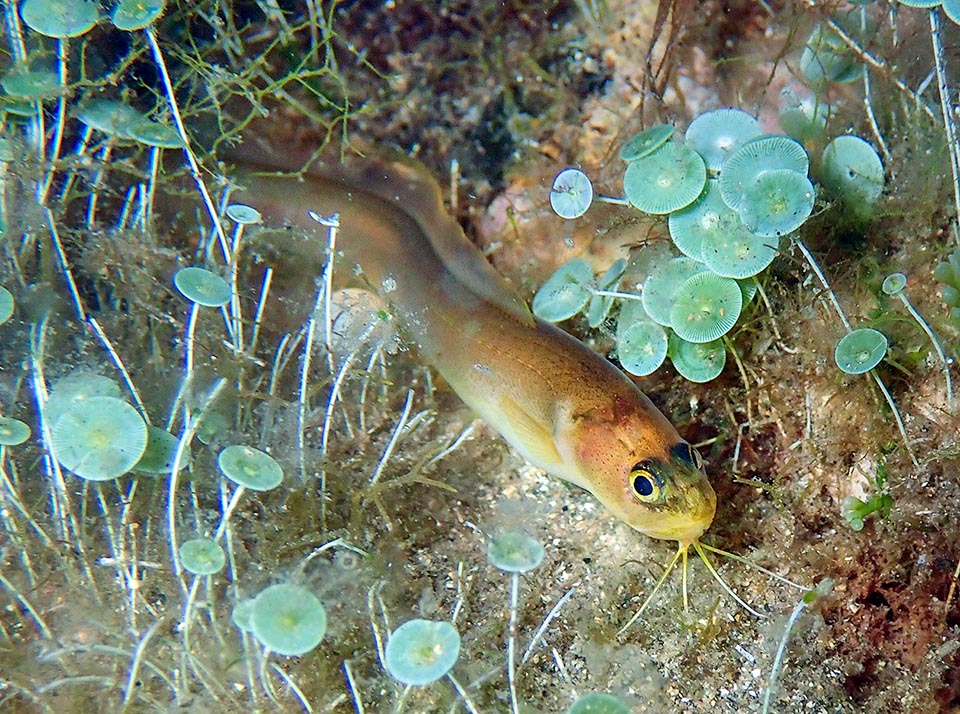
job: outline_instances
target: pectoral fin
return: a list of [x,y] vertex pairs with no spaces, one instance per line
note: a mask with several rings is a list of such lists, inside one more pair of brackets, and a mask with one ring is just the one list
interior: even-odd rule
[[523,453],[526,458],[537,466],[553,474],[562,475],[562,459],[556,448],[551,431],[547,426],[526,411],[515,400],[508,396],[500,396],[500,406],[504,419],[500,431],[510,443]]

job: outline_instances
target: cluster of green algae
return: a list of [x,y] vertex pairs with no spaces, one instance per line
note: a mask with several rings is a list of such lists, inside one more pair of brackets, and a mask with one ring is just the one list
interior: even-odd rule
[[[198,671],[196,674],[198,678],[203,686],[209,686],[211,682],[202,680],[204,674]],[[215,603],[212,601],[206,605],[210,608],[211,613],[215,607]],[[135,691],[132,689],[127,689],[124,694],[125,700],[130,691]],[[136,664],[142,666],[142,662],[134,660]],[[267,680],[267,683],[263,686],[268,687],[269,685],[269,680]],[[199,419],[197,423],[198,429],[201,422]],[[152,660],[147,663],[152,665]],[[24,599],[26,600],[30,599],[25,596]],[[151,630],[147,630],[147,632],[152,632]],[[137,696],[132,694],[129,696]],[[163,121],[158,123],[163,124]],[[144,640],[148,642],[150,640]],[[27,696],[25,693],[23,696]],[[268,671],[268,676],[270,676],[269,673]],[[54,691],[52,690],[46,690],[49,691]],[[207,500],[206,498],[202,500]],[[209,673],[206,674],[209,676]],[[215,625],[215,620],[214,623]],[[196,666],[198,665],[193,665]],[[66,686],[68,685],[63,685]]]
[[[674,127],[660,124],[632,137],[621,147],[620,156],[628,165],[623,178],[625,198],[602,201],[627,203],[650,214],[668,214],[669,235],[682,256],[661,253],[646,262],[647,278],[637,282],[637,292],[617,292],[627,261],[617,261],[597,280],[581,258],[562,265],[535,295],[533,309],[542,319],[557,322],[571,318],[589,304],[589,326],[599,327],[617,299],[624,301],[616,325],[617,356],[625,370],[640,377],[657,371],[669,354],[676,370],[693,383],[715,380],[725,367],[727,350],[724,339],[761,287],[757,278],[778,256],[780,243],[802,227],[815,208],[816,189],[807,177],[810,163],[807,151],[796,138],[763,133],[757,119],[738,109],[720,109],[702,113],[689,124],[682,142],[670,142]],[[860,137],[846,135],[835,138],[825,148],[820,166],[821,181],[835,201],[856,205],[865,213],[879,200],[883,187],[883,167],[875,151]],[[592,187],[583,172],[567,168],[556,177],[550,198],[562,218],[578,218],[592,202]],[[806,123],[788,123],[802,139],[820,138],[810,127],[816,123],[811,115]],[[795,108],[787,103],[780,113],[788,116]]]

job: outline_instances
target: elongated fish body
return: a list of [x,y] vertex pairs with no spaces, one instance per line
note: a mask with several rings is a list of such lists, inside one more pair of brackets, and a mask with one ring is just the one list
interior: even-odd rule
[[233,196],[261,210],[269,222],[283,222],[314,230],[320,227],[307,214],[339,215],[338,247],[348,264],[355,264],[390,303],[422,357],[440,373],[461,398],[532,463],[593,493],[611,512],[642,533],[687,544],[695,541],[714,519],[716,499],[697,454],[644,394],[616,367],[565,332],[532,316],[524,302],[487,262],[445,210],[438,185],[421,167],[372,159],[313,165],[303,179],[261,175],[290,168],[289,160],[259,149],[253,162],[238,159],[238,180],[246,189]]

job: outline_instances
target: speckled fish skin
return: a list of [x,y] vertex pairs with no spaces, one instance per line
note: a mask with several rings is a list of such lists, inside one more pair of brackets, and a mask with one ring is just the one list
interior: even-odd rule
[[[709,527],[715,514],[716,496],[695,456],[668,420],[620,370],[567,333],[532,316],[524,302],[485,260],[445,209],[438,184],[420,166],[369,159],[313,164],[302,179],[259,174],[292,169],[290,160],[262,148],[233,150],[238,180],[246,189],[232,196],[261,210],[268,223],[287,223],[321,234],[322,228],[307,214],[339,215],[338,247],[348,264],[360,265],[366,279],[390,302],[423,359],[437,369],[458,395],[532,463],[593,493],[607,509],[635,529],[651,537],[693,543]],[[634,492],[632,471],[639,463],[654,474],[661,488],[658,500],[644,504]]]

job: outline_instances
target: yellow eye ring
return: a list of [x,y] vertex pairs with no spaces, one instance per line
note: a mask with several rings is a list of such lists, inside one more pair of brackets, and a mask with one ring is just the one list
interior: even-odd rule
[[647,503],[653,503],[659,500],[661,493],[661,487],[658,478],[648,469],[638,465],[633,468],[630,473],[631,484],[635,497],[642,502]]

